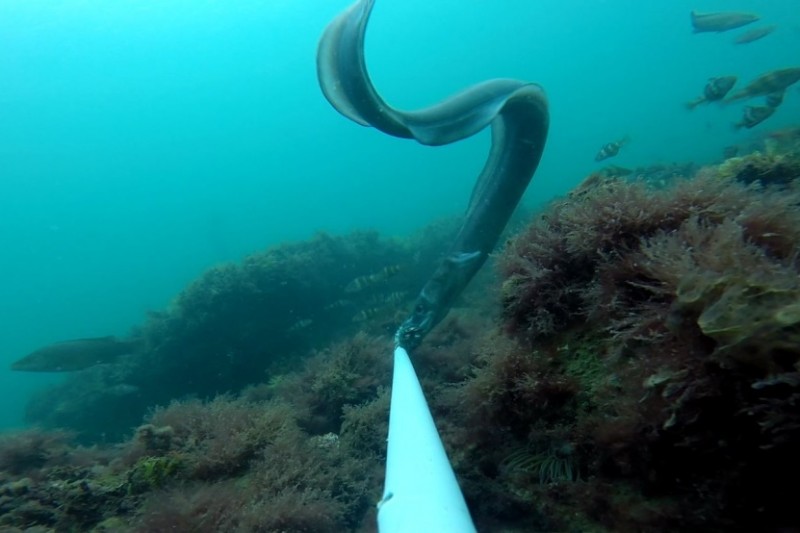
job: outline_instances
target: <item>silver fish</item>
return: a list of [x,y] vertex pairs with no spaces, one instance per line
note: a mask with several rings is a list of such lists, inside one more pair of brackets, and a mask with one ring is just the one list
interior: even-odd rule
[[769,25],[755,28],[742,34],[734,40],[734,44],[747,44],[763,38],[772,33],[776,29],[776,25]]
[[709,32],[722,32],[741,27],[759,20],[759,16],[755,14],[742,12],[727,12],[699,13],[693,10],[691,13],[691,21],[694,33]]
[[36,350],[11,364],[11,370],[34,372],[68,372],[82,370],[99,364],[112,363],[121,356],[139,351],[142,345],[142,340],[119,340],[111,336],[106,337],[78,339],[59,342]]

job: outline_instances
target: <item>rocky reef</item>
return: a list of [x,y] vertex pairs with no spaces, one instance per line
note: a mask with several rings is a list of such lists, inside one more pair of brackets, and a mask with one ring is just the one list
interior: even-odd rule
[[[568,197],[557,199],[513,235],[451,313],[412,356],[478,530],[591,532],[750,531],[782,532],[800,529],[790,488],[800,473],[800,210],[799,153],[790,142],[699,169],[691,165],[662,166],[590,177]],[[148,348],[116,365],[92,368],[33,400],[30,418],[51,428],[0,437],[0,530],[22,531],[375,531],[375,504],[381,493],[389,403],[391,334],[446,245],[454,225],[443,222],[406,241],[389,241],[369,233],[338,237],[321,235],[307,242],[276,247],[237,264],[214,268],[185,290],[168,310],[154,315],[137,331]],[[98,443],[103,430],[117,443]]]
[[[111,447],[83,448],[70,443],[69,434],[33,430],[0,438],[0,528],[4,531],[51,531],[333,531],[356,530],[370,517],[382,475],[382,456],[388,423],[388,396],[383,384],[389,381],[389,347],[385,341],[362,333],[307,359],[307,369],[246,390],[238,397],[223,395],[208,401],[182,400],[154,410],[127,441]],[[323,433],[313,430],[321,425],[334,431]],[[293,395],[298,390],[304,391],[303,398]]]
[[[794,155],[756,153],[718,167],[703,168],[694,177],[676,178],[665,186],[644,179],[604,181],[553,205],[510,243],[501,258],[504,327],[482,348],[475,376],[460,387],[467,400],[458,397],[463,428],[475,428],[471,434],[457,433],[454,448],[473,451],[465,460],[471,483],[492,487],[474,504],[489,516],[517,522],[524,529],[564,531],[777,531],[798,525],[791,496],[784,490],[800,472],[794,450],[800,440],[800,192],[795,181],[800,172],[785,165]],[[730,169],[749,167],[754,160],[768,170],[763,181]]]
[[182,291],[165,311],[153,312],[131,335],[143,339],[143,350],[112,365],[100,365],[74,374],[62,384],[45,390],[28,403],[27,418],[31,423],[53,428],[71,427],[85,443],[119,439],[128,434],[150,408],[190,394],[201,398],[238,391],[251,384],[260,383],[295,366],[299,357],[313,349],[363,330],[388,334],[395,330],[409,301],[432,270],[456,224],[442,221],[406,241],[383,239],[375,232],[355,233],[341,237],[319,234],[305,242],[283,244],[246,257],[240,264],[225,264],[212,268]]

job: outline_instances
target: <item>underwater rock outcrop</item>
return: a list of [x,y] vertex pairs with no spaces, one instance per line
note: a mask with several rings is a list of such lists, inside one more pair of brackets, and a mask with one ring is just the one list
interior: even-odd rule
[[[167,310],[152,314],[132,335],[144,339],[143,351],[123,358],[116,364],[96,366],[75,374],[61,384],[47,389],[28,402],[27,417],[30,422],[48,427],[66,427],[75,430],[84,442],[120,439],[129,433],[140,421],[149,408],[186,395],[205,397],[241,390],[248,385],[269,379],[269,375],[296,366],[298,356],[315,347],[322,347],[335,338],[344,338],[361,330],[392,334],[401,320],[395,315],[403,310],[438,259],[454,224],[441,222],[407,241],[382,239],[374,232],[355,233],[343,238],[320,234],[308,241],[277,246],[245,258],[241,263],[215,266],[181,292]],[[357,291],[346,290],[356,280],[364,280]]]
[[[706,167],[691,177],[642,168],[628,176],[591,181],[567,198],[556,201],[511,239],[498,258],[500,281],[487,274],[414,353],[414,362],[477,527],[482,530],[531,531],[791,531],[800,527],[791,486],[800,473],[796,450],[800,441],[800,190],[794,180],[747,183],[719,167]],[[391,334],[403,315],[394,304],[384,313],[353,323],[353,309],[341,318],[342,335],[306,336],[246,387],[209,399],[162,400],[124,444],[82,449],[64,433],[34,432],[0,439],[0,527],[9,529],[112,531],[209,530],[370,531],[375,523],[374,503],[380,497],[388,419]],[[215,272],[144,331],[151,346],[182,358],[177,340],[206,334],[204,323],[224,330],[232,319],[262,316],[239,276],[248,269],[239,265],[225,275]],[[434,244],[418,246],[424,264],[387,276],[373,274],[405,257],[398,243],[399,256],[387,255],[340,277],[328,301],[350,293],[345,288],[356,278],[390,284],[392,292],[423,280],[441,247]],[[103,383],[136,375],[127,364],[108,367],[79,402],[97,410]],[[448,237],[449,224],[429,228],[420,243]],[[311,292],[328,278],[322,275],[303,289]],[[281,333],[291,340],[290,323],[284,318]],[[245,287],[241,290],[208,291],[203,287]],[[227,330],[248,339],[248,328]]]
[[390,339],[361,333],[307,357],[305,367],[244,390],[239,396],[221,395],[209,401],[193,399],[172,402],[151,412],[125,443],[88,448],[76,446],[70,434],[35,430],[0,437],[0,530],[21,531],[34,525],[42,531],[146,532],[167,531],[355,531],[374,521],[374,495],[380,493],[388,423],[388,395],[383,383],[389,383]]
[[800,178],[800,150],[793,152],[776,151],[773,147],[777,141],[767,144],[767,149],[753,152],[744,156],[729,158],[720,166],[717,172],[723,178],[732,178],[747,183],[751,183],[757,181],[764,184],[788,184]]
[[471,399],[462,427],[472,427],[481,419],[490,426],[459,437],[462,449],[472,447],[467,475],[475,484],[489,484],[498,498],[477,500],[487,514],[541,529],[634,531],[777,529],[797,524],[790,497],[781,488],[800,475],[800,463],[792,452],[800,442],[800,313],[800,193],[794,183],[771,185],[728,179],[724,169],[707,168],[691,179],[677,179],[666,187],[653,188],[641,180],[606,182],[554,205],[511,242],[501,260],[506,337],[483,348],[476,377],[462,386]]

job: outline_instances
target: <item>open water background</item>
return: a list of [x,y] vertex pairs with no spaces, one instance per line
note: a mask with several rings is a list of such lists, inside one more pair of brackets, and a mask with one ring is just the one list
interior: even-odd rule
[[[245,0],[218,2],[191,0],[3,0],[0,4],[0,399],[0,428],[21,426],[27,396],[60,376],[9,372],[8,364],[35,348],[58,340],[126,333],[150,310],[161,309],[190,281],[209,267],[283,241],[303,239],[320,230],[337,233],[374,228],[387,235],[405,235],[438,217],[462,212],[489,147],[488,132],[454,145],[432,149],[355,125],[337,114],[322,97],[315,78],[315,46],[324,26],[349,2],[313,0]],[[800,10],[795,0],[748,1],[716,0],[378,0],[367,35],[367,60],[375,85],[390,104],[407,109],[429,105],[466,86],[493,77],[512,77],[542,83],[551,102],[551,132],[543,160],[525,199],[534,206],[566,192],[599,166],[592,159],[601,145],[629,134],[631,141],[612,162],[626,167],[673,162],[716,163],[724,147],[758,133],[798,123],[800,92],[793,86],[776,115],[753,131],[731,131],[745,104],[701,107],[689,114],[681,105],[701,93],[709,76],[738,74],[740,86],[765,71],[800,65]],[[759,42],[733,46],[735,36],[756,25],[720,34],[692,34],[688,15],[691,11],[752,10],[779,30]]]

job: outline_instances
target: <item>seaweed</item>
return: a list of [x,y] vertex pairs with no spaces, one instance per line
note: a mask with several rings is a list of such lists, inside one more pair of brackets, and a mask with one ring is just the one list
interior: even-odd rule
[[[800,473],[795,451],[800,440],[800,190],[792,180],[746,179],[731,163],[721,168],[669,165],[591,181],[572,194],[554,202],[511,238],[496,258],[497,268],[481,274],[452,311],[411,356],[477,527],[487,530],[604,531],[754,531],[798,527],[792,492],[785,490]],[[441,222],[406,241],[384,242],[371,233],[341,238],[318,236],[309,242],[277,247],[238,264],[216,267],[182,293],[168,310],[153,315],[139,331],[148,347],[143,355],[84,372],[31,403],[32,417],[83,431],[79,438],[96,441],[109,416],[120,418],[108,429],[124,443],[78,447],[68,434],[36,431],[0,439],[0,528],[104,531],[227,530],[250,531],[373,531],[376,501],[381,495],[390,398],[391,336],[413,292],[435,264],[453,224]],[[784,164],[790,158],[773,153],[758,164]]]
[[[144,340],[144,352],[124,358],[119,364],[97,366],[78,373],[32,397],[27,407],[27,420],[45,427],[66,427],[76,430],[83,443],[123,439],[149,409],[187,395],[206,397],[236,392],[302,365],[301,356],[313,348],[320,349],[336,339],[347,338],[362,330],[389,338],[400,319],[392,314],[402,309],[408,298],[397,299],[392,295],[413,293],[427,275],[428,255],[417,255],[413,248],[423,237],[403,241],[380,238],[376,232],[357,232],[340,238],[321,233],[306,242],[282,244],[244,258],[241,263],[220,265],[211,268],[182,291],[165,311],[149,314],[146,321],[132,332]],[[355,278],[392,266],[398,273],[379,286],[351,295],[344,290]],[[354,321],[354,315],[378,306],[382,314],[365,321]],[[424,242],[426,254],[443,243]],[[435,232],[429,238],[442,238],[443,233]],[[378,297],[387,300],[376,304]]]
[[[800,197],[794,184],[743,183],[741,177],[726,179],[726,169],[708,169],[658,188],[638,179],[603,182],[553,206],[509,244],[500,261],[505,278],[503,289],[505,329],[520,345],[511,345],[465,386],[465,394],[488,378],[472,408],[495,428],[484,428],[481,448],[506,447],[506,464],[523,466],[499,471],[516,474],[508,482],[520,494],[549,498],[547,491],[532,484],[564,470],[547,455],[561,443],[570,448],[588,479],[625,488],[625,497],[605,499],[603,505],[615,510],[594,518],[610,529],[745,528],[764,527],[764,516],[776,528],[792,522],[790,506],[775,481],[768,482],[763,473],[782,463],[785,483],[800,472],[800,464],[788,457],[800,437],[795,414],[800,343],[798,336]],[[561,390],[572,379],[574,400],[557,402],[540,391]],[[597,504],[569,491],[572,509],[583,509],[589,519]],[[485,412],[487,398],[505,399],[497,414]],[[519,489],[520,471],[531,478],[528,488]],[[566,527],[572,521],[564,515],[555,521]],[[505,440],[496,441],[497,430],[506,430]],[[545,400],[551,412],[540,413]]]

